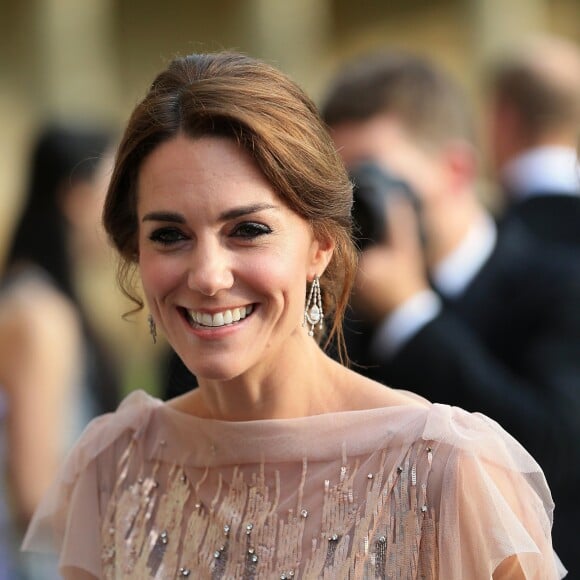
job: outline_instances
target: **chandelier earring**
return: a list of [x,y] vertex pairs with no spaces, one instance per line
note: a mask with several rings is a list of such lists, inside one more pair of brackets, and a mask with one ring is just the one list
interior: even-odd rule
[[314,329],[317,324],[321,330],[323,327],[323,321],[324,317],[322,305],[319,277],[315,276],[311,284],[309,295],[306,304],[304,314],[303,326],[309,325],[308,336],[314,336]]
[[157,331],[156,324],[151,314],[148,315],[149,332],[152,338],[154,344],[156,344],[157,340]]

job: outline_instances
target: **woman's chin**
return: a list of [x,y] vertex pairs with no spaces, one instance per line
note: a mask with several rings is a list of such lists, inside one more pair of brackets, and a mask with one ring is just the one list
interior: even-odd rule
[[[189,369],[196,377],[198,381],[215,381],[226,382],[234,379],[241,374],[241,370],[235,365],[224,365],[210,364],[212,365],[205,364],[190,366],[186,364]],[[195,367],[195,373],[193,370]]]

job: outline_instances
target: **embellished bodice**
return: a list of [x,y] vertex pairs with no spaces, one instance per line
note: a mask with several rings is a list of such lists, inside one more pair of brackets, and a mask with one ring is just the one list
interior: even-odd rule
[[489,578],[500,563],[513,555],[523,554],[516,562],[523,570],[522,578],[553,579],[563,575],[551,548],[550,529],[553,504],[541,470],[525,450],[497,425],[486,417],[443,405],[421,403],[292,419],[224,423],[184,414],[142,392],[134,392],[123,403],[117,412],[94,420],[72,452],[59,477],[35,515],[24,542],[24,549],[59,551],[62,569],[82,569],[98,579],[165,579],[189,577],[201,580],[269,580],[440,579]]
[[159,458],[143,463],[137,451],[138,440],[132,438],[118,463],[117,480],[107,504],[101,532],[104,578],[173,578],[190,576],[201,579],[314,578],[435,578],[437,567],[437,516],[429,498],[433,450],[429,442],[421,441],[392,455],[384,449],[367,455],[338,457],[328,465],[303,458],[301,462],[254,463],[219,467],[187,466],[162,459],[171,442],[162,438],[158,443]]

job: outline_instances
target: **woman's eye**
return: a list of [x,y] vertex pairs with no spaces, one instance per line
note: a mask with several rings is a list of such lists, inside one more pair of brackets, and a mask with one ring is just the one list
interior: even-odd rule
[[252,239],[262,235],[268,234],[272,232],[271,228],[266,225],[261,223],[251,222],[246,222],[237,225],[234,229],[232,235],[236,237],[247,239]]
[[162,228],[155,230],[149,235],[149,239],[154,242],[164,245],[168,245],[185,240],[186,236],[177,228]]

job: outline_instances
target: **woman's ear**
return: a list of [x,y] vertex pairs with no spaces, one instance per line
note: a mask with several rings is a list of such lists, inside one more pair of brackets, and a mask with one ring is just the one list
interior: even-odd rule
[[334,240],[329,235],[323,235],[313,240],[312,247],[310,265],[308,272],[308,280],[311,281],[316,276],[321,276],[330,262],[336,245]]

